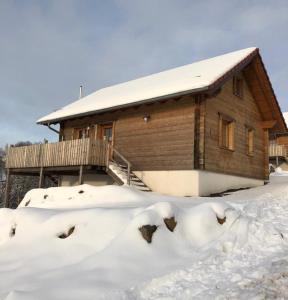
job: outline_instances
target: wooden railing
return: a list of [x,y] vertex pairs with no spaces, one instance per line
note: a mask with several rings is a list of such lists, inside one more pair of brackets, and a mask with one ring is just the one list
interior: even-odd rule
[[27,168],[50,167],[91,165],[106,166],[107,161],[107,157],[109,154],[107,141],[87,139],[70,140],[56,143],[38,144],[28,146],[14,147],[9,147],[6,159],[6,168]]
[[127,184],[130,185],[131,177],[131,165],[130,161],[129,161],[118,151],[114,148],[112,148],[112,155],[115,160],[116,157],[120,158],[123,163],[126,164],[127,168]]
[[283,157],[287,157],[288,155],[287,151],[287,147],[284,145],[279,145],[275,143],[270,143],[269,148],[269,156],[272,157],[278,157],[276,156]]

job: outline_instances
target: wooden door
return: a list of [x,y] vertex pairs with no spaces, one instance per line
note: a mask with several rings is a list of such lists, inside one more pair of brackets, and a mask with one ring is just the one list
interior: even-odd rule
[[110,146],[109,148],[110,150],[109,157],[112,158],[112,154],[113,138],[113,123],[107,123],[109,124],[104,124],[100,125],[99,135],[99,139],[105,141],[107,141]]

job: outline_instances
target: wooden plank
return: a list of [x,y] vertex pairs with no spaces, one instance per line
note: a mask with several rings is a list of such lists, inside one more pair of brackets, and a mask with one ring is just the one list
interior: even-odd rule
[[271,120],[267,121],[262,121],[260,122],[260,126],[264,129],[270,129],[274,127],[276,125],[277,121],[275,120]]

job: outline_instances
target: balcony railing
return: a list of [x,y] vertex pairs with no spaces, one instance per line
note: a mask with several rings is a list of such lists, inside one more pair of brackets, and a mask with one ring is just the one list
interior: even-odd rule
[[287,147],[284,145],[279,145],[275,143],[270,143],[269,148],[269,156],[272,157],[287,157],[288,155],[287,151]]
[[105,166],[109,155],[108,144],[106,141],[98,140],[93,140],[89,138],[83,139],[64,141],[56,143],[38,144],[28,146],[14,147],[9,147],[6,159],[6,168],[36,168],[47,167],[82,166],[88,165]]

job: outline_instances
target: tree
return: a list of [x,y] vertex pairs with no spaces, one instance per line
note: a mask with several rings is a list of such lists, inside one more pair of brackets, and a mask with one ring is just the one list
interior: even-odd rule
[[5,160],[4,162],[5,157],[5,153],[4,149],[0,148],[0,207],[2,207],[4,203],[5,184]]

